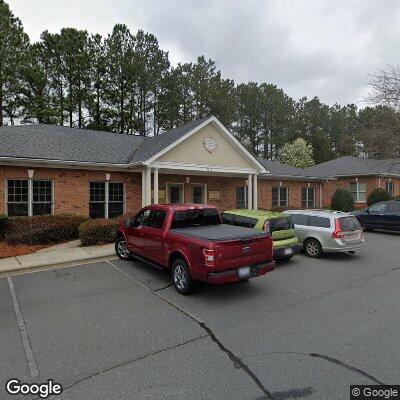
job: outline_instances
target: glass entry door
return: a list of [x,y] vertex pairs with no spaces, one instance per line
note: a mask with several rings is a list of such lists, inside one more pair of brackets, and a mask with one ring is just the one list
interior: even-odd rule
[[206,200],[205,199],[205,185],[198,185],[194,184],[192,188],[192,199],[193,203],[198,204],[205,204]]
[[183,203],[183,184],[180,184],[168,183],[168,199],[169,203],[177,204],[178,203]]

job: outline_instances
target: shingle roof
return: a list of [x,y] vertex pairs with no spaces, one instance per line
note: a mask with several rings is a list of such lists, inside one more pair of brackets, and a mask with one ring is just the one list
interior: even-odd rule
[[305,172],[305,170],[301,168],[298,168],[283,164],[277,161],[268,160],[260,158],[257,160],[269,171],[269,175],[274,176],[286,176],[294,178],[305,178],[303,177],[311,178],[319,177]]
[[400,174],[400,159],[394,159],[378,160],[358,157],[347,156],[332,160],[310,167],[304,169],[305,173],[309,175],[311,174],[315,176],[324,177],[353,176],[360,175],[396,174]]
[[22,158],[67,161],[98,163],[123,164],[125,163],[133,151],[142,145],[144,138],[139,136],[126,135],[58,126],[37,124],[37,125],[6,126],[0,128],[0,157]]
[[188,123],[165,133],[151,137],[146,137],[145,140],[141,146],[133,152],[129,160],[130,163],[133,163],[147,160],[176,141],[177,140],[210,118],[211,117],[204,117]]
[[0,128],[0,157],[6,157],[17,158],[83,162],[88,163],[125,164],[145,161],[208,119],[202,118],[155,137],[145,137],[134,135],[126,135],[114,133],[42,124],[32,125],[6,126]]

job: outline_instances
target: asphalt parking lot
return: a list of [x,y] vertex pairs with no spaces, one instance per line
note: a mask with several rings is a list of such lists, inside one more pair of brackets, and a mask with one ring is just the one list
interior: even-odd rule
[[278,264],[276,270],[266,276],[243,283],[215,286],[201,285],[192,296],[182,296],[176,293],[166,272],[135,262],[125,262],[118,260],[39,272],[0,279],[0,399],[25,399],[33,396],[10,396],[5,391],[5,382],[12,377],[25,382],[45,382],[50,378],[62,384],[64,391],[57,399],[279,399],[348,399],[350,384],[400,384],[400,234],[366,233],[367,247],[355,255],[330,255],[317,260],[298,255],[291,261]]

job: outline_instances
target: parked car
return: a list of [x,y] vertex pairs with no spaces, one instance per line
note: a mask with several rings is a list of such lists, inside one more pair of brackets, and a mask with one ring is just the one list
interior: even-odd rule
[[365,230],[379,229],[386,230],[396,231],[400,231],[400,200],[391,200],[377,203],[361,211],[356,211],[351,214],[356,216]]
[[155,264],[171,269],[173,283],[177,291],[182,294],[192,292],[194,281],[198,280],[213,284],[238,281],[266,274],[274,269],[272,237],[268,232],[258,232],[252,229],[238,226],[234,227],[222,223],[221,216],[216,208],[208,205],[179,204],[175,205],[153,205],[144,208],[134,217],[120,224],[115,247],[117,255],[123,260],[127,260],[133,256],[148,263]]
[[222,218],[224,223],[236,226],[240,226],[252,228],[261,231],[269,232],[272,236],[274,248],[274,259],[290,258],[298,252],[298,239],[295,233],[293,222],[291,216],[282,213],[262,210],[256,210],[238,209],[236,210],[227,210],[222,213]]
[[356,217],[350,214],[336,211],[318,210],[289,210],[284,212],[292,216],[295,228],[295,232],[304,251],[307,256],[315,258],[320,257],[323,253],[344,252],[353,253],[365,245],[365,241],[362,228]]

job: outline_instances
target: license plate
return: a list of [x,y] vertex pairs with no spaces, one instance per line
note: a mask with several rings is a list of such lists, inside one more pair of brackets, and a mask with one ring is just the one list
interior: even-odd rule
[[284,250],[284,255],[288,255],[292,254],[293,251],[291,251],[293,250],[289,248]]
[[238,269],[238,276],[241,278],[245,278],[250,276],[251,272],[250,268],[248,265],[247,267],[243,267]]

